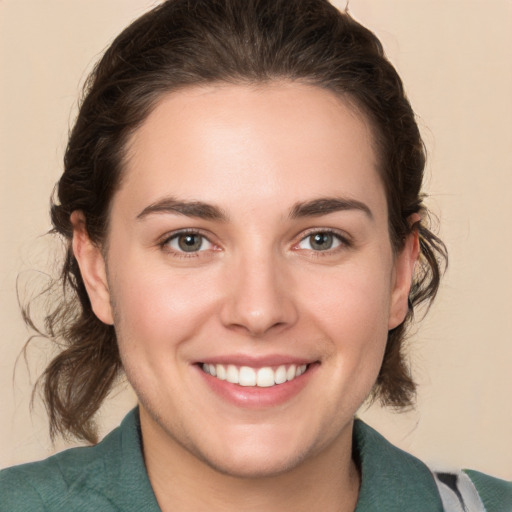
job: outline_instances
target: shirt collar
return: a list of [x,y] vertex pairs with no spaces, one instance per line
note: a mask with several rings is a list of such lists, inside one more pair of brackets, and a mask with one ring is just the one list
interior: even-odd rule
[[356,420],[354,425],[353,442],[354,456],[360,467],[361,473],[361,484],[359,498],[357,503],[356,512],[382,512],[402,510],[413,510],[417,512],[442,512],[443,508],[435,482],[427,466],[418,459],[394,446],[373,429],[360,420]]

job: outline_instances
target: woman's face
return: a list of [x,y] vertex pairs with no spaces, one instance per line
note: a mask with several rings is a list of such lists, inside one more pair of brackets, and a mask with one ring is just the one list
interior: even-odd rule
[[96,278],[86,278],[94,309],[103,321],[115,323],[123,366],[139,398],[143,434],[172,449],[179,450],[228,474],[248,476],[275,474],[294,467],[333,446],[349,450],[353,416],[372,388],[381,365],[388,331],[404,319],[416,246],[413,235],[400,254],[394,255],[389,239],[386,197],[377,170],[371,132],[364,117],[333,93],[306,85],[278,83],[256,87],[228,85],[191,88],[165,96],[130,140],[122,184],[112,204],[104,280],[101,259],[96,261]]

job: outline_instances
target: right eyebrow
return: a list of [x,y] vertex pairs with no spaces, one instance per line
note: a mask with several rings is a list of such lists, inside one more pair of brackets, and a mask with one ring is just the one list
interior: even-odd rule
[[371,210],[364,202],[348,198],[334,197],[326,197],[311,200],[306,202],[296,203],[290,213],[290,218],[314,217],[326,215],[339,211],[348,211],[352,210],[364,213],[370,220],[375,219]]
[[193,217],[201,219],[210,220],[227,221],[228,217],[224,211],[218,207],[214,205],[199,201],[181,201],[171,197],[165,197],[146,207],[137,215],[136,219],[141,220],[150,215],[166,213],[183,215],[189,217]]

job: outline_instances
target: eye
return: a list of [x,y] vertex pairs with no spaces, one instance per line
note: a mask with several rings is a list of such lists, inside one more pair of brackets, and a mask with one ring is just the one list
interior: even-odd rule
[[165,243],[166,246],[177,252],[191,253],[203,251],[211,249],[213,245],[206,237],[198,233],[190,232],[178,233],[169,238]]
[[296,247],[301,249],[317,251],[325,251],[335,249],[343,244],[343,241],[340,236],[332,232],[326,231],[319,231],[310,234],[303,238]]

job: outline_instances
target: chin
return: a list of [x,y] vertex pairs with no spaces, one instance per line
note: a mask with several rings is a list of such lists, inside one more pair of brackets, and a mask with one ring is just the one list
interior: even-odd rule
[[[287,473],[299,468],[308,461],[314,460],[327,446],[335,442],[336,436],[331,432],[320,440],[316,433],[288,425],[270,424],[265,425],[257,425],[228,429],[221,442],[217,443],[213,446],[206,443],[194,446],[189,446],[189,450],[209,466],[220,473],[234,477],[258,479],[273,477]],[[220,441],[220,435],[215,435],[209,438]]]
[[305,457],[297,454],[266,454],[253,450],[254,453],[249,454],[244,451],[234,449],[232,454],[224,454],[218,457],[208,456],[202,456],[203,461],[212,469],[222,474],[230,476],[234,478],[251,479],[262,479],[274,477],[288,472],[299,466]]

